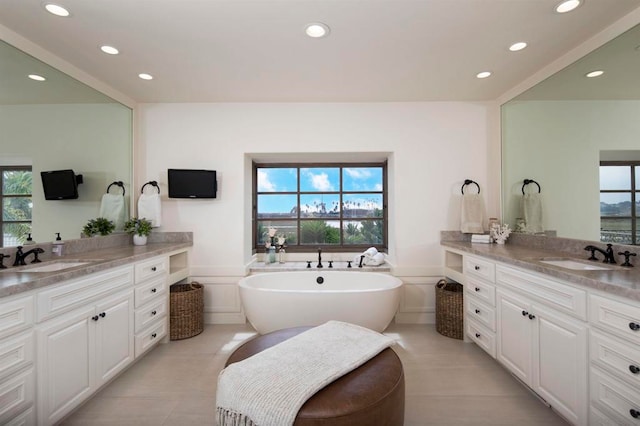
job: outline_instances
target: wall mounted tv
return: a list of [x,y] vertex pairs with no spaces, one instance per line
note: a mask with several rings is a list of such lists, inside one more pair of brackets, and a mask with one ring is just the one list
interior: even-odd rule
[[82,175],[76,175],[73,170],[69,169],[64,170],[46,171],[41,171],[41,176],[43,185],[43,189],[46,200],[78,199],[78,184],[82,183],[83,179]]
[[190,169],[168,169],[168,198],[216,198],[217,186],[216,171],[212,170]]

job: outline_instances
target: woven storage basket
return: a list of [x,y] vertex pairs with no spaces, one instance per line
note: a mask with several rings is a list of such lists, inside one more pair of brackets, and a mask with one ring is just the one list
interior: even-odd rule
[[441,334],[445,336],[457,339],[463,339],[463,287],[460,283],[449,282],[443,279],[436,284],[435,293],[436,291],[436,330]]
[[170,286],[170,340],[178,340],[192,337],[201,333],[204,327],[204,312],[203,285],[195,282],[184,284],[174,284]]

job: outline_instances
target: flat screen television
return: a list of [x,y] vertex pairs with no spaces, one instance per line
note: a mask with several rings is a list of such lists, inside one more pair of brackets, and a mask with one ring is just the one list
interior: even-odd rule
[[73,170],[69,169],[64,170],[46,171],[42,171],[41,175],[43,186],[44,195],[46,200],[78,199],[78,184],[82,182],[82,175],[76,175]]
[[217,186],[216,171],[212,170],[190,169],[168,169],[168,198],[216,198]]

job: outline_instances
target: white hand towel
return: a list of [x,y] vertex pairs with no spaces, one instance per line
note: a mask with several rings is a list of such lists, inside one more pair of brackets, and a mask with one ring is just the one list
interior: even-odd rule
[[483,198],[478,194],[470,194],[462,194],[461,219],[461,233],[483,233],[484,231],[483,223],[485,214],[484,211],[484,207]]
[[361,256],[364,256],[362,260],[362,266],[378,266],[385,263],[385,253],[378,252],[373,256],[368,255],[366,250],[360,255],[355,256],[354,260],[354,264],[359,267]]
[[522,205],[523,209],[523,214],[525,221],[525,228],[527,233],[539,233],[544,231],[543,225],[542,212],[542,201],[540,193],[526,193],[523,197]]
[[364,254],[371,257],[375,256],[375,255],[379,253],[375,247],[370,247],[362,254]]
[[148,220],[152,223],[152,227],[159,227],[161,224],[161,199],[160,194],[155,193],[149,194],[142,193],[138,200],[138,218],[144,218]]
[[123,230],[125,221],[127,220],[127,211],[124,195],[104,193],[101,201],[99,217],[103,217],[111,221],[115,224],[115,230],[119,231]]

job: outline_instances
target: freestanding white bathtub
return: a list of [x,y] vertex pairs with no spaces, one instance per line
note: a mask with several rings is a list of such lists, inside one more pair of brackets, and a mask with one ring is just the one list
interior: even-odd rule
[[270,272],[248,276],[240,280],[240,296],[247,318],[254,328],[261,334],[289,327],[319,325],[330,320],[338,320],[363,326],[379,332],[383,331],[392,320],[398,308],[402,281],[388,274],[374,272],[326,271],[310,270],[312,271]]

